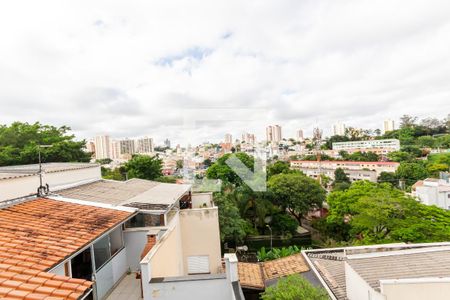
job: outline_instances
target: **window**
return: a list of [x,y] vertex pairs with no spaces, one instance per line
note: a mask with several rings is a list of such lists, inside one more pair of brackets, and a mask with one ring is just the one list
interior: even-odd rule
[[94,254],[96,270],[98,270],[114,255],[121,250],[124,246],[123,238],[122,233],[122,227],[120,226],[106,236],[94,243]]
[[111,252],[110,245],[109,235],[104,237],[98,241],[94,244],[94,252],[96,271],[100,268],[108,261],[111,256]]
[[111,252],[111,256],[113,255],[123,248],[124,245],[122,235],[122,228],[120,227],[110,233],[110,242]]

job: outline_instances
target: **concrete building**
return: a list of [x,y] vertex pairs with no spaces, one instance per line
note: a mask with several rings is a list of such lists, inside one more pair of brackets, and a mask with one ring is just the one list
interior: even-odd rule
[[[71,282],[71,277],[84,279],[75,285],[68,285],[69,290],[45,289],[51,296],[73,293],[73,299],[123,299],[186,299],[186,291],[199,300],[216,298],[216,292],[221,295],[216,299],[239,299],[241,291],[237,276],[237,260],[231,256],[224,259],[228,267],[224,273],[221,256],[218,211],[213,202],[211,193],[193,193],[189,184],[169,184],[137,179],[123,181],[101,180],[99,164],[44,164],[44,183],[50,186],[43,199],[34,195],[40,182],[33,165],[0,170],[1,207],[15,207],[11,212],[0,208],[0,259],[17,248],[3,244],[11,239],[1,239],[2,234],[8,234],[9,227],[16,233],[23,229],[37,232],[33,237],[38,237],[41,244],[43,234],[50,234],[49,228],[58,233],[50,236],[66,242],[57,245],[52,242],[52,253],[39,260],[46,272],[68,277],[57,279]],[[22,207],[22,202],[29,206],[23,214],[34,220],[27,223],[28,229],[21,225],[11,223],[11,214],[18,211],[17,207]],[[4,289],[0,279],[0,299],[14,289]],[[23,250],[47,251],[36,244]],[[60,246],[61,258],[56,257],[55,246]],[[0,275],[3,270],[4,264],[0,264]],[[18,223],[25,218],[17,216]],[[17,234],[18,239],[27,235]]]
[[110,138],[107,134],[102,136],[96,136],[94,140],[95,144],[95,157],[96,159],[100,159],[111,158],[110,149]]
[[297,131],[296,136],[297,141],[304,141],[304,133],[302,129],[301,129]]
[[337,142],[332,144],[332,149],[335,151],[345,151],[349,153],[359,152],[373,152],[380,155],[386,155],[387,153],[400,150],[400,141],[397,139],[381,139],[379,140],[363,140],[359,141]]
[[242,141],[246,144],[250,145],[254,145],[256,143],[256,139],[254,134],[249,133],[246,133],[242,134]]
[[413,187],[413,195],[417,197],[423,204],[430,205],[434,205],[444,209],[450,210],[450,183],[448,180],[431,178],[428,178],[422,181],[418,181]]
[[134,140],[126,139],[124,140],[120,140],[120,152],[121,156],[126,155],[130,156],[136,153],[135,141]]
[[171,143],[169,139],[165,139],[164,144],[165,147],[170,148],[171,148]]
[[145,137],[143,138],[137,139],[136,143],[137,145],[136,150],[137,150],[136,152],[140,154],[146,154],[154,152],[154,148],[153,139],[151,138]]
[[322,174],[334,180],[334,173],[337,168],[342,168],[351,181],[366,180],[373,182],[377,182],[377,179],[381,172],[395,172],[399,165],[397,162],[366,162],[344,161],[291,161],[290,164],[292,169],[300,170],[308,176],[317,179]]
[[230,134],[225,134],[224,139],[224,143],[228,144],[232,144],[233,143],[232,139],[232,135]]
[[112,140],[110,144],[111,146],[111,151],[110,149],[111,156],[110,158],[114,160],[115,159],[120,159],[121,157],[120,141]]
[[389,119],[385,119],[387,120],[384,120],[383,127],[383,132],[385,133],[390,131],[394,131],[395,129],[395,125],[394,120]]
[[332,131],[333,135],[338,135],[343,136],[345,135],[346,127],[342,122],[337,122],[339,123],[334,124],[332,128]]
[[448,299],[450,291],[450,243],[411,244],[392,244],[311,250],[307,250],[302,253],[317,277],[319,278],[323,286],[327,291],[331,299],[338,300],[419,300],[426,299],[441,300]]
[[269,142],[275,143],[279,143],[282,139],[282,133],[281,126],[277,125],[271,125],[266,128],[266,140]]

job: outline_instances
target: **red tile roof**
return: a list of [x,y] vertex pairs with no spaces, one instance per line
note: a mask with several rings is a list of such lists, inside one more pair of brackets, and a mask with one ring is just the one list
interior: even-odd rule
[[48,299],[78,299],[92,284],[83,280],[54,275],[46,272],[88,244],[108,230],[124,221],[133,214],[129,212],[42,198],[22,203],[0,210],[0,298],[29,299],[44,299],[41,297],[57,297]]

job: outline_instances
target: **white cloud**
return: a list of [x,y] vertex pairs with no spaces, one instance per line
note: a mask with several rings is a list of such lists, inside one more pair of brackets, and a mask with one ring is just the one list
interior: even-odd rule
[[108,133],[116,137],[148,135],[160,142],[166,137],[183,143],[182,123],[184,108],[265,108],[269,113],[259,121],[219,124],[206,124],[198,129],[194,143],[208,139],[220,139],[227,131],[238,137],[244,131],[254,132],[262,139],[265,126],[272,123],[281,124],[286,135],[293,135],[296,128],[303,128],[308,134],[317,123],[327,132],[334,122],[341,121],[353,126],[380,128],[384,118],[397,118],[404,113],[427,117],[445,117],[449,111],[450,77],[450,2],[442,0],[430,1],[370,1],[366,0],[324,1],[180,1],[42,1],[36,2],[19,0],[0,4],[0,124],[16,120],[70,125],[78,136],[88,138],[99,133]]

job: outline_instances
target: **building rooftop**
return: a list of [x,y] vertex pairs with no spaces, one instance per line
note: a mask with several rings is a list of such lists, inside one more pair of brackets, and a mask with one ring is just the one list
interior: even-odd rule
[[352,259],[349,255],[347,262],[371,287],[380,292],[380,280],[417,278],[436,277],[450,277],[450,247],[442,247],[438,248],[419,249],[398,251],[386,255]]
[[238,267],[238,272],[241,286],[245,288],[263,289],[275,279],[281,278],[289,275],[302,273],[311,270],[301,254],[296,254],[290,256],[270,261],[257,263],[249,263],[239,262]]
[[381,279],[395,279],[450,276],[450,243],[428,243],[426,244],[393,244],[327,249],[313,250],[308,250],[304,252],[310,263],[310,265],[319,275],[336,299],[341,300],[347,299],[345,268],[346,262],[372,287],[379,291]]
[[[85,184],[70,188],[57,191],[55,193],[63,197],[90,201],[113,205],[123,205],[136,207],[135,205],[143,204],[156,205],[165,205],[168,207],[174,203],[190,190],[191,186],[186,184],[177,184],[163,183],[135,178],[127,181],[119,181],[101,180]],[[156,209],[149,206],[147,209]],[[143,206],[139,208],[145,209]]]
[[47,273],[51,269],[107,231],[132,216],[135,212],[116,209],[111,209],[43,198],[29,200],[0,210],[0,295],[2,299],[10,297],[21,299],[52,299],[77,299],[91,286],[90,282]]
[[[14,166],[0,167],[0,180],[10,179],[30,176],[37,175],[39,171],[39,164],[30,164],[28,165],[20,165]],[[48,173],[53,173],[81,169],[98,167],[98,164],[88,163],[43,163],[42,168],[43,172]]]

